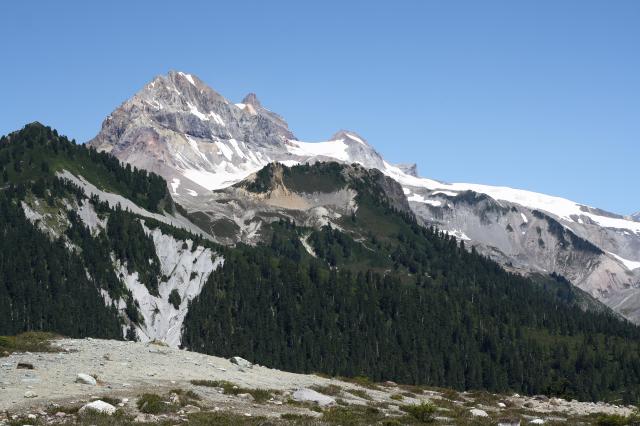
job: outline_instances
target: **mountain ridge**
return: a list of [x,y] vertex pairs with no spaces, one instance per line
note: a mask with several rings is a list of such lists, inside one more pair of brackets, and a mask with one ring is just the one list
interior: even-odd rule
[[[459,183],[446,183],[418,176],[415,166],[395,166],[389,163],[356,132],[345,130],[337,131],[329,140],[321,142],[303,142],[295,137],[282,117],[264,108],[253,93],[244,98],[248,103],[233,104],[191,74],[173,72],[154,80],[116,110],[103,124],[101,131],[89,144],[99,150],[111,152],[123,161],[159,173],[169,182],[172,196],[189,211],[215,217],[216,197],[210,192],[229,187],[275,161],[288,166],[319,161],[335,161],[378,169],[401,184],[412,210],[425,225],[433,225],[463,240],[505,266],[521,273],[557,273],[632,320],[640,322],[640,223],[615,214],[558,197],[505,187]],[[601,253],[581,250],[585,245],[575,246],[566,242],[584,240],[600,249]],[[464,197],[468,191],[486,195],[495,201]],[[544,211],[554,222],[535,216],[535,211]]]

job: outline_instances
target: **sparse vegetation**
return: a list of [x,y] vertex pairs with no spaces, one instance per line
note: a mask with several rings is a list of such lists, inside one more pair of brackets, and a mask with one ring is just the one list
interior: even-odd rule
[[356,405],[352,405],[347,407],[335,407],[325,410],[322,417],[322,421],[331,424],[347,426],[372,425],[386,419],[385,414],[375,407]]
[[191,383],[196,386],[213,387],[222,388],[224,393],[230,395],[249,394],[253,397],[255,402],[260,403],[264,403],[280,391],[261,389],[242,388],[233,383],[222,380],[192,380]]
[[57,348],[51,346],[51,340],[61,337],[55,334],[44,332],[26,332],[13,336],[0,336],[0,357],[8,356],[10,354],[14,352],[58,352]]
[[334,396],[338,396],[340,395],[342,391],[342,387],[339,386],[334,384],[330,384],[326,385],[315,385],[310,388],[314,390],[325,395]]
[[414,405],[405,405],[400,408],[406,412],[414,418],[419,421],[423,423],[429,423],[434,421],[434,415],[436,410],[436,406],[432,403],[424,401],[420,404]]
[[152,414],[158,414],[176,412],[179,407],[175,404],[171,403],[161,396],[157,394],[145,393],[138,398],[137,405],[138,409],[143,413]]
[[372,399],[370,395],[365,391],[362,389],[346,389],[346,393],[347,392],[358,397],[366,400],[370,400]]

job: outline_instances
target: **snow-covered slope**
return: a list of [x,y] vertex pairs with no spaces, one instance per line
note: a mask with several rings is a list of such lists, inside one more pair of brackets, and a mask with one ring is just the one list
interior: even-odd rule
[[[192,75],[173,71],[166,76],[158,77],[118,108],[104,121],[101,131],[90,143],[95,148],[112,153],[122,160],[159,173],[168,180],[173,197],[190,211],[197,211],[216,220],[230,210],[212,190],[227,188],[254,173],[270,162],[279,162],[289,166],[300,163],[330,160],[378,169],[400,183],[415,214],[426,224],[434,224],[447,232],[465,240],[509,268],[522,272],[560,273],[582,288],[635,321],[640,321],[640,270],[636,266],[640,260],[640,222],[562,198],[518,189],[466,183],[446,183],[419,177],[415,165],[391,165],[363,137],[352,131],[342,130],[324,142],[304,142],[297,140],[282,117],[263,107],[254,94],[250,94],[239,104],[230,102]],[[228,219],[237,231],[237,239],[255,242],[257,222],[251,220],[255,210],[236,208]]]

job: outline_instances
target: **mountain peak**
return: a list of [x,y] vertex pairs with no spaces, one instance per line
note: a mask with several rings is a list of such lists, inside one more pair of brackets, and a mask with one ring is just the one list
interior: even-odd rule
[[334,134],[331,139],[336,140],[340,139],[353,141],[365,146],[370,146],[366,141],[366,139],[361,136],[353,131],[343,129]]
[[255,108],[261,108],[262,106],[255,93],[249,93],[243,98],[242,102],[243,104],[247,104],[252,106]]
[[637,212],[631,215],[631,218],[636,221],[640,221],[640,211]]
[[403,163],[399,164],[396,164],[396,168],[397,167],[403,172],[409,175],[414,177],[418,177],[417,164],[415,163]]

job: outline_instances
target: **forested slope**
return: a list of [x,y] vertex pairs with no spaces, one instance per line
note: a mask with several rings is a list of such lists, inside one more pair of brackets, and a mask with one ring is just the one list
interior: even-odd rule
[[[184,308],[183,345],[195,350],[226,356],[240,355],[265,365],[302,372],[318,371],[338,375],[364,375],[376,380],[384,379],[458,388],[554,394],[572,398],[637,401],[640,391],[640,329],[603,309],[585,309],[578,293],[560,277],[527,278],[512,274],[437,229],[420,226],[398,197],[402,190],[378,172],[355,166],[324,164],[286,168],[281,183],[291,191],[331,191],[344,185],[356,195],[357,209],[326,226],[313,229],[282,220],[265,227],[263,244],[221,247],[185,231],[141,217],[88,195],[81,188],[55,174],[64,168],[83,176],[95,185],[126,197],[150,211],[161,212],[173,207],[164,179],[123,165],[111,157],[77,145],[44,126],[35,124],[0,140],[1,189],[0,194],[0,335],[29,330],[49,330],[72,336],[135,337],[146,321],[126,279],[135,276],[138,291],[149,295],[146,300],[174,305],[173,315]],[[176,245],[176,253],[189,261],[179,267],[193,267],[198,259],[194,253],[217,253],[225,260],[205,271],[186,272],[179,285],[163,273],[162,266],[169,256],[160,256],[150,232],[157,228]],[[166,294],[170,280],[176,289],[192,285],[202,280],[201,293],[190,302]],[[246,190],[260,192],[269,191],[274,167],[269,167]],[[161,315],[162,305],[144,307],[153,315]]]

